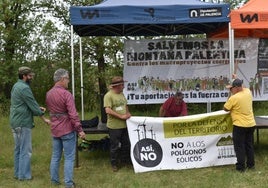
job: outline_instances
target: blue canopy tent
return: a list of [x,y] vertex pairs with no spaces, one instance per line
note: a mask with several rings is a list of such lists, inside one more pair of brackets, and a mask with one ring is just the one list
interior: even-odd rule
[[[101,3],[91,6],[71,6],[70,9],[72,40],[71,38],[72,56],[72,89],[74,94],[74,73],[73,38],[73,31],[81,37],[88,36],[156,36],[175,35],[198,34],[208,33],[215,30],[220,27],[227,26],[229,22],[230,4],[219,4],[202,2],[198,0],[126,0],[106,0]],[[82,119],[83,117],[83,93],[82,56],[80,52],[81,86]],[[81,52],[81,39],[80,41],[80,50]]]
[[[71,49],[72,71],[72,91],[74,96],[74,62],[73,39],[73,31],[81,37],[88,36],[156,36],[175,35],[198,34],[208,33],[220,27],[228,25],[229,21],[230,4],[224,4],[207,3],[197,0],[125,0],[106,0],[99,4],[91,6],[70,6],[71,28]],[[83,76],[81,38],[80,39],[80,54],[81,88],[82,119],[84,119],[83,94]],[[76,166],[78,166],[78,152],[77,157]]]

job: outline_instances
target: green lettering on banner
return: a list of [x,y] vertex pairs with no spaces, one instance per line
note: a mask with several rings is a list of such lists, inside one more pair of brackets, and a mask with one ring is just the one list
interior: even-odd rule
[[206,117],[202,117],[196,118],[198,117],[191,118],[190,115],[188,119],[184,118],[186,117],[180,119],[180,118],[176,120],[163,120],[164,137],[167,138],[186,137],[197,136],[214,135],[230,133],[232,132],[232,122],[230,114],[220,114],[222,115],[217,115]]

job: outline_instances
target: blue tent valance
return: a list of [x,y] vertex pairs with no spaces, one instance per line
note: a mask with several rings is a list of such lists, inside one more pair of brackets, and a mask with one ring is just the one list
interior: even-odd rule
[[229,4],[223,4],[207,3],[196,0],[131,0],[107,0],[99,4],[91,6],[70,6],[71,25],[73,25],[75,32],[80,36],[153,36],[166,35],[189,34],[194,34],[207,33],[213,31],[213,30],[229,23],[228,15],[230,11],[230,7]]

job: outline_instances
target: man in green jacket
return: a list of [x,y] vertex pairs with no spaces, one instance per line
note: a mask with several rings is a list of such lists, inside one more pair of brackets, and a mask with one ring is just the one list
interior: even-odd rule
[[43,116],[46,109],[44,107],[40,107],[36,101],[29,85],[34,75],[33,71],[28,67],[20,67],[18,73],[19,80],[14,84],[11,93],[10,121],[15,144],[14,151],[14,178],[20,180],[32,180],[31,169],[32,141],[31,129],[34,127],[33,116],[39,116],[48,124],[51,122]]

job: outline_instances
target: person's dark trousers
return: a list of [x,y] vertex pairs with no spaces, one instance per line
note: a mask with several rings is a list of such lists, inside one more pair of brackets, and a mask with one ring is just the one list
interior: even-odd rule
[[129,162],[130,160],[130,143],[127,128],[123,128],[125,129],[109,129],[110,145],[110,155],[111,165],[113,166],[117,166],[121,158],[121,162]]
[[[241,127],[234,125],[233,128],[233,138],[234,148],[236,153],[237,161],[236,166],[236,170],[240,171],[244,171],[245,169],[245,164],[246,163],[247,167],[250,168],[254,168],[255,163],[254,158],[254,149],[253,145],[254,141],[254,127],[244,128],[246,127]],[[245,161],[247,158],[247,161],[246,162]]]

